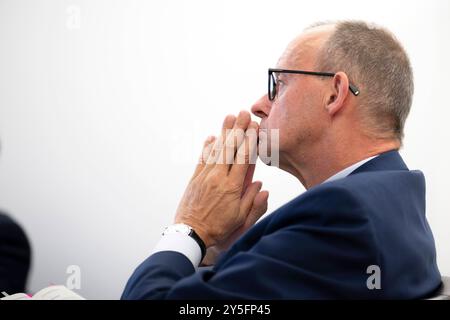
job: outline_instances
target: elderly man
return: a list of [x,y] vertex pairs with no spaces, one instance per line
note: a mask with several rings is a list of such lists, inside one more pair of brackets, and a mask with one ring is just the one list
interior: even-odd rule
[[[241,112],[237,117],[229,116],[225,119],[221,136],[206,140],[201,158],[177,211],[174,224],[166,228],[152,255],[138,267],[128,282],[122,297],[126,299],[413,299],[429,297],[440,285],[440,275],[437,267],[434,240],[425,216],[425,181],[421,171],[410,171],[398,153],[402,143],[404,125],[411,106],[413,91],[413,77],[408,57],[399,42],[387,30],[356,21],[317,24],[292,41],[278,62],[277,69],[269,69],[269,92],[258,100],[251,111],[262,120],[260,125],[251,121],[248,112]],[[266,133],[279,129],[279,139],[275,142],[268,133],[265,143],[279,155],[279,167],[297,177],[308,190],[257,223],[267,208],[268,191],[261,191],[261,182],[251,182],[254,168],[251,163],[256,143],[256,136],[248,133],[258,129]],[[209,268],[197,268],[203,259],[202,265],[214,264]],[[243,155],[245,163],[236,161],[238,155]]]

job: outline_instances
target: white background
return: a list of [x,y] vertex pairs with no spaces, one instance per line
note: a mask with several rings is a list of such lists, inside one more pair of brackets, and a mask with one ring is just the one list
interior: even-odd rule
[[[78,265],[81,269],[81,294],[88,298],[117,299],[133,269],[147,256],[158,239],[163,226],[170,223],[206,136],[218,133],[223,118],[226,114],[249,108],[256,99],[266,92],[267,68],[273,66],[289,41],[311,23],[320,20],[352,18],[363,19],[384,25],[395,33],[409,52],[415,72],[416,90],[413,108],[407,124],[405,145],[402,154],[410,168],[423,170],[427,179],[427,214],[436,239],[439,265],[442,273],[450,276],[450,264],[449,145],[450,27],[450,1],[293,1],[129,1],[0,0],[0,207],[15,217],[26,229],[33,245],[33,267],[29,283],[30,291],[34,292],[53,283],[66,284],[68,265]],[[256,175],[270,192],[269,213],[305,190],[296,179],[277,169],[258,165]]]

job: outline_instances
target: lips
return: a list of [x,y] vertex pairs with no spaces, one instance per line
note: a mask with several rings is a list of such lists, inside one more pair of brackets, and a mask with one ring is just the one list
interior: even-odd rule
[[261,142],[266,142],[267,140],[267,129],[265,128],[261,128],[260,126],[258,133],[258,144],[263,143]]

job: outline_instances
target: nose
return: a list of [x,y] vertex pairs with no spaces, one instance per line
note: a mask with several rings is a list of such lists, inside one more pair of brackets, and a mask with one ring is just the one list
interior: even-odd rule
[[268,116],[270,112],[271,104],[268,98],[267,94],[266,94],[256,101],[251,108],[251,112],[256,116],[262,119],[263,118],[268,117]]

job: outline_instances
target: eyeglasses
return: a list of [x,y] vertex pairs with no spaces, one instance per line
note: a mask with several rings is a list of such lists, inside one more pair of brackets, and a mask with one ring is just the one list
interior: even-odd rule
[[[306,71],[298,70],[276,69],[268,68],[268,97],[270,101],[274,100],[277,94],[277,79],[274,73],[282,73],[297,74],[310,75],[326,77],[334,77],[336,73],[320,72]],[[359,89],[353,84],[349,84],[349,88],[352,93],[357,97],[360,93]]]

